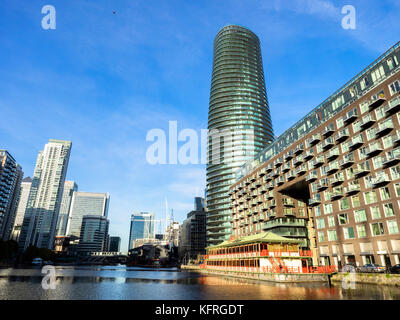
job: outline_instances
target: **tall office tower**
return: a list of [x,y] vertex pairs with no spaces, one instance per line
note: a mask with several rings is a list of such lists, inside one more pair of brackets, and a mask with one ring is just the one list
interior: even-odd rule
[[66,235],[66,231],[68,220],[70,208],[74,191],[78,191],[78,185],[73,181],[65,181],[64,186],[64,187],[59,214],[58,221],[57,220],[56,235],[59,236],[64,236]]
[[100,252],[108,250],[108,238],[109,220],[105,216],[95,215],[84,215],[82,218],[82,225],[80,229],[80,235],[79,239],[78,252],[90,254],[90,252]]
[[231,233],[230,212],[229,206],[230,202],[229,187],[234,181],[234,173],[242,164],[251,159],[268,144],[274,139],[265,85],[259,37],[248,29],[238,26],[231,25],[223,28],[219,31],[214,41],[213,67],[210,98],[208,124],[209,133],[208,148],[207,177],[207,241],[209,245],[217,244],[229,238]]
[[35,168],[26,211],[21,230],[19,241],[20,248],[24,250],[31,245],[41,248],[45,248],[52,249],[54,245],[55,232],[61,201],[66,174],[72,145],[71,141],[59,140],[50,139],[45,146],[44,150],[39,152]]
[[23,174],[21,167],[16,162],[14,158],[5,150],[0,150],[0,239],[9,240],[13,227],[17,209],[20,193],[20,187]]
[[195,197],[194,200],[195,204],[194,209],[196,211],[204,211],[205,207],[205,202],[204,198],[200,197]]
[[154,213],[150,212],[136,212],[131,215],[130,233],[129,238],[129,244],[128,246],[129,250],[135,248],[135,240],[140,239],[149,239],[154,238]]
[[20,232],[21,230],[22,223],[24,218],[27,206],[28,199],[31,187],[32,181],[31,177],[27,177],[22,180],[20,190],[20,195],[15,219],[11,238],[16,241],[18,241]]
[[121,238],[116,236],[113,236],[109,237],[109,247],[108,251],[111,252],[119,252],[120,250],[120,246]]
[[99,216],[108,217],[108,209],[110,197],[108,193],[79,192],[75,191],[73,194],[71,203],[70,210],[66,232],[66,236],[74,236],[78,238],[80,237],[81,231],[82,219],[84,215]]

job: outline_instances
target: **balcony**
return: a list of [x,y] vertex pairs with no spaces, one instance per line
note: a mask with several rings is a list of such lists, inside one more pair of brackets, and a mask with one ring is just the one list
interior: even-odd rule
[[374,178],[373,179],[371,183],[373,187],[373,188],[377,188],[385,185],[389,183],[390,181],[390,180],[389,176],[385,173],[381,173]]
[[267,204],[263,204],[265,205],[261,206],[262,211],[266,211],[270,208],[269,207]]
[[326,155],[326,159],[329,161],[331,161],[335,159],[339,156],[339,150],[336,146],[336,148],[332,150],[328,153]]
[[354,157],[352,156],[346,156],[341,160],[340,161],[340,165],[341,169],[344,169],[349,167],[354,164]]
[[290,169],[290,163],[285,163],[287,164],[284,164],[282,168],[282,172],[285,173],[289,171]]
[[246,181],[245,179],[245,186],[251,185],[250,184],[250,182],[248,178]]
[[304,158],[303,156],[299,156],[297,157],[293,160],[293,164],[296,166],[297,166],[303,163],[304,162]]
[[316,157],[312,163],[314,168],[317,168],[321,166],[325,163],[324,156],[322,155],[317,157]]
[[333,147],[334,143],[334,142],[333,138],[329,137],[331,138],[328,138],[322,142],[322,148],[325,152],[326,151],[331,148]]
[[252,191],[256,189],[256,186],[253,182],[250,186],[250,190]]
[[322,182],[317,183],[316,188],[317,191],[320,192],[326,190],[328,187],[328,182],[325,180],[320,181]]
[[339,169],[339,163],[337,160],[336,162],[332,162],[328,165],[327,172],[328,175],[332,174],[338,171]]
[[358,117],[357,113],[353,111],[351,111],[345,116],[344,116],[343,120],[346,125],[348,125],[355,121]]
[[267,187],[269,191],[270,190],[274,189],[275,185],[274,181],[273,181],[269,183],[268,183]]
[[282,199],[283,201],[283,205],[287,207],[294,207],[294,203],[292,199],[288,198],[284,198]]
[[278,170],[274,170],[272,174],[270,175],[274,178],[281,176],[280,175],[280,171]]
[[395,146],[399,146],[400,144],[400,131],[396,132],[398,133],[392,135],[392,141]]
[[264,215],[265,214],[260,214],[258,218],[259,223],[260,222],[263,222],[265,218]]
[[349,138],[349,131],[347,130],[343,130],[341,131],[337,134],[336,134],[334,138],[336,142],[336,143],[340,143],[344,141],[348,138]]
[[285,159],[285,161],[289,161],[293,158],[294,154],[293,151],[290,151],[286,153],[284,157]]
[[398,97],[390,101],[386,107],[385,106],[385,111],[387,115],[391,115],[399,111],[400,109],[400,98],[398,95]]
[[351,184],[349,185],[347,186],[349,187],[345,187],[345,192],[346,196],[350,196],[356,194],[360,192],[360,185],[358,184]]
[[386,100],[384,96],[384,94],[379,94],[379,96],[377,98],[370,101],[368,107],[369,111],[371,111],[378,107],[382,105]]
[[399,163],[400,161],[400,154],[399,149],[396,149],[391,152],[388,152],[386,157],[383,161],[382,163],[384,168],[387,168],[395,165]]
[[276,212],[274,210],[270,210],[267,214],[267,218],[270,219],[272,219],[276,217]]
[[361,135],[359,135],[352,139],[349,145],[349,149],[352,150],[354,150],[362,146],[364,142],[363,143],[363,139]]
[[306,178],[306,181],[311,183],[312,182],[316,181],[318,177],[316,172],[311,172],[313,173],[309,173]]
[[263,194],[267,192],[267,186],[265,185],[261,187],[263,188],[260,189],[261,194]]
[[304,164],[302,165],[296,169],[296,175],[300,176],[306,173],[307,171],[307,166]]
[[309,140],[309,144],[312,146],[316,144],[322,140],[321,134],[314,134]]
[[294,149],[294,153],[296,156],[300,154],[304,151],[304,145],[302,144],[300,145],[299,145]]
[[262,183],[261,184],[261,180],[257,180],[255,183],[255,184],[257,188],[261,187]]
[[376,136],[376,138],[378,138],[382,137],[387,134],[392,130],[394,129],[394,128],[393,124],[392,119],[389,119],[379,125],[377,130],[375,134]]
[[313,149],[309,149],[311,150],[308,150],[304,156],[304,160],[308,161],[309,160],[313,158],[314,157],[314,153]]
[[330,184],[333,186],[337,186],[343,183],[345,179],[344,178],[343,173],[342,175],[335,177],[331,178],[330,180]]
[[282,165],[283,164],[283,160],[281,156],[280,158],[276,159],[274,163],[275,167],[278,167]]
[[283,185],[285,181],[284,182],[284,178],[285,177],[281,176],[280,177],[275,180],[275,181],[277,185],[278,186]]
[[363,130],[368,128],[372,126],[376,121],[375,117],[371,114],[365,115],[362,119],[360,126]]
[[238,190],[242,190],[243,189],[243,185],[241,184],[240,183],[237,187]]
[[261,177],[265,176],[267,172],[266,173],[266,168],[265,167],[263,168],[259,171],[259,177]]
[[314,198],[316,197],[309,199],[309,206],[313,207],[321,204],[321,200],[318,198]]
[[322,136],[325,137],[325,138],[331,136],[335,131],[333,123],[332,125],[325,127],[322,132]]
[[273,169],[273,164],[271,163],[265,167],[265,171],[266,173],[270,173]]
[[354,169],[354,174],[357,179],[368,174],[370,171],[370,170],[366,165],[360,164],[360,166],[359,164],[355,170]]
[[296,216],[295,210],[291,208],[285,208],[283,213],[284,213],[285,216]]
[[331,200],[335,200],[339,199],[343,197],[343,189],[341,188],[335,188],[331,193]]
[[369,147],[366,152],[367,157],[370,158],[377,155],[384,150],[383,149],[383,148],[379,142],[373,142]]
[[275,208],[276,206],[276,200],[273,200],[269,201],[268,205],[269,203],[269,208]]
[[266,199],[269,200],[274,199],[274,193],[272,192],[268,192],[266,196]]
[[271,174],[268,174],[265,178],[265,182],[269,182],[273,179],[272,178]]
[[250,180],[251,182],[255,182],[257,177],[254,175],[250,177]]
[[286,179],[289,181],[294,179],[295,177],[296,179],[296,175],[293,169],[291,172],[290,172],[286,175]]

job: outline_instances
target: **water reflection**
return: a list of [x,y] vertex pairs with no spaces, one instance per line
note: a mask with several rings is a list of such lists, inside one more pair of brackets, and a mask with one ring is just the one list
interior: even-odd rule
[[166,300],[183,299],[212,300],[216,299],[241,300],[251,299],[262,300],[280,300],[285,299],[298,300],[359,299],[373,299],[400,300],[400,288],[393,287],[356,284],[356,290],[343,290],[340,284],[335,284],[331,287],[326,283],[286,284],[272,283],[241,279],[206,275],[174,269],[146,269],[118,266],[110,267],[56,267],[56,290],[43,290],[41,286],[42,276],[40,268],[20,269],[0,269],[0,299],[69,299],[73,300],[90,299],[149,299]]

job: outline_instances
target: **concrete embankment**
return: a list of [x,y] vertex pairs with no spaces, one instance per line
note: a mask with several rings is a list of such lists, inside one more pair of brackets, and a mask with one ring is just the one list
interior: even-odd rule
[[361,283],[368,284],[384,285],[395,286],[400,287],[400,274],[372,273],[339,273],[332,276],[331,281],[334,282],[341,282],[344,280],[347,282]]

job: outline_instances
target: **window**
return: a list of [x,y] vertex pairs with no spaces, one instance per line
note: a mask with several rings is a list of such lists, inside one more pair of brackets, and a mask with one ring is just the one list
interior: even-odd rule
[[366,101],[360,104],[360,108],[361,114],[362,114],[368,111],[369,103],[370,102]]
[[393,140],[392,136],[386,136],[383,138],[383,142],[384,148],[385,149],[389,148],[393,146]]
[[370,208],[371,212],[372,219],[377,219],[381,218],[381,214],[379,206],[375,206]]
[[373,223],[369,226],[371,226],[371,231],[373,236],[377,236],[384,235],[384,230],[383,223],[381,222],[376,222],[378,223]]
[[377,82],[385,76],[385,74],[384,69],[382,64],[380,67],[371,72],[371,75],[373,83]]
[[316,222],[317,225],[317,229],[321,229],[325,228],[325,222],[324,218],[320,218],[322,219],[317,219]]
[[324,207],[324,213],[327,214],[331,214],[333,212],[333,208],[332,203],[327,203],[329,204],[325,204]]
[[384,118],[386,113],[385,114],[384,106],[382,107],[380,107],[376,109],[376,112],[375,110],[377,120],[379,120],[383,118]]
[[332,108],[333,112],[335,110],[344,104],[345,100],[344,101],[344,96],[342,95],[336,99],[332,104]]
[[375,191],[368,191],[370,192],[365,192],[364,195],[364,199],[366,204],[370,204],[378,202],[377,201],[377,196]]
[[382,157],[378,156],[372,159],[373,163],[375,169],[378,169],[382,168],[383,164],[383,160]]
[[357,229],[358,237],[360,238],[364,238],[368,235],[366,233],[366,229],[365,225],[357,225]]
[[394,187],[395,187],[396,196],[399,197],[400,195],[400,183],[396,183]]
[[387,203],[383,205],[383,206],[385,217],[390,217],[394,216],[394,211],[393,204],[391,203]]
[[361,148],[358,150],[359,154],[360,161],[361,160],[367,157],[367,154],[366,154],[368,150],[368,148],[366,147],[362,147],[364,148]]
[[333,216],[328,216],[328,226],[330,227],[334,227],[335,225],[335,217]]
[[390,171],[391,171],[392,178],[393,180],[400,179],[400,166],[395,166],[397,167],[392,167]]
[[339,224],[342,225],[349,223],[348,214],[346,213],[342,214],[339,214],[338,216]]
[[355,218],[355,220],[357,223],[367,221],[367,217],[366,212],[363,208],[362,210],[358,210],[354,212]]
[[340,210],[346,210],[350,207],[349,204],[349,200],[348,198],[344,198],[340,200]]
[[400,91],[400,81],[398,80],[396,80],[396,81],[389,85],[391,95],[393,95],[398,92]]
[[396,56],[394,56],[392,57],[387,60],[387,64],[390,71],[394,69],[394,67],[398,65],[398,61]]
[[390,192],[388,187],[385,187],[380,189],[381,200],[386,200],[390,199],[391,195],[390,197]]
[[361,91],[362,90],[364,90],[369,84],[369,82],[368,77],[363,78],[360,82]]
[[314,210],[314,215],[317,217],[321,215],[321,207],[317,206],[319,207],[315,207]]
[[319,231],[321,232],[318,232],[318,238],[319,242],[324,242],[325,240],[325,236],[323,231]]
[[336,125],[338,129],[344,126],[344,121],[342,117],[336,120]]
[[395,234],[399,233],[399,230],[398,225],[396,220],[389,220],[391,221],[387,221],[388,230],[389,234]]
[[353,227],[349,227],[347,228],[343,228],[344,238],[347,239],[354,239],[355,237],[354,231]]
[[353,206],[355,208],[360,206],[360,200],[358,195],[353,196],[351,197]]
[[352,126],[353,126],[353,132],[355,133],[361,130],[361,125],[360,121],[356,121]]
[[337,241],[337,234],[335,230],[328,230],[328,241]]

